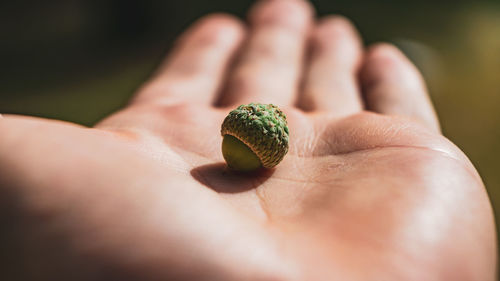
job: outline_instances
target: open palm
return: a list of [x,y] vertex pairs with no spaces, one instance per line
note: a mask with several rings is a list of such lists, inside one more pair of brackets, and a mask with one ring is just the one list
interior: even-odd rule
[[[312,24],[312,9],[303,1],[274,0],[258,3],[250,15],[251,29],[247,32],[237,20],[223,15],[211,16],[200,21],[182,37],[176,49],[152,81],[146,84],[129,106],[90,129],[67,123],[15,116],[0,118],[0,189],[7,216],[20,218],[9,225],[10,256],[27,270],[19,271],[12,266],[9,277],[21,280],[198,280],[493,280],[496,259],[492,213],[481,179],[465,155],[439,133],[439,126],[419,74],[397,49],[388,45],[373,46],[365,55],[354,28],[344,19],[335,16]],[[231,108],[246,102],[276,103],[287,113],[290,130],[290,152],[276,169],[240,175],[227,169],[221,155],[220,124]]]

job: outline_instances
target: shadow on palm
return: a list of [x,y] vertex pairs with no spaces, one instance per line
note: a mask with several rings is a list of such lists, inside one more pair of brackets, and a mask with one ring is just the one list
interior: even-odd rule
[[190,171],[191,176],[199,182],[204,185],[219,193],[236,193],[248,191],[257,188],[269,179],[273,175],[275,170],[272,169],[268,170],[262,169],[254,172],[244,173],[230,170],[225,163],[212,164],[204,165],[194,168]]

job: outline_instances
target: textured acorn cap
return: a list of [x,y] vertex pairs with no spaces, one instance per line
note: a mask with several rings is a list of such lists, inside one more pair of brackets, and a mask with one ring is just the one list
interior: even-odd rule
[[249,147],[257,156],[260,160],[263,167],[267,168],[271,168],[277,165],[284,157],[288,151],[289,133],[286,117],[282,111],[277,106],[270,104],[266,105],[252,103],[247,105],[242,105],[230,112],[223,122],[221,130],[222,136],[229,135],[233,136]]

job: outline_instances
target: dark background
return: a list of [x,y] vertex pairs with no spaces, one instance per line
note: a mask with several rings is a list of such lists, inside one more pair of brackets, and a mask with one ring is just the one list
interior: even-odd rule
[[[87,125],[91,125],[104,116],[122,106],[135,90],[148,76],[172,44],[173,39],[198,17],[213,12],[230,12],[242,17],[253,1],[211,0],[156,1],[152,0],[60,0],[56,1],[0,1],[0,113],[12,113],[33,115],[67,120]],[[359,28],[367,44],[378,41],[390,41],[402,48],[419,67],[428,81],[432,96],[441,119],[444,133],[464,150],[478,168],[486,184],[498,217],[500,213],[500,148],[500,1],[461,1],[401,0],[397,1],[351,0],[318,0],[313,2],[321,15],[336,13],[350,17]]]

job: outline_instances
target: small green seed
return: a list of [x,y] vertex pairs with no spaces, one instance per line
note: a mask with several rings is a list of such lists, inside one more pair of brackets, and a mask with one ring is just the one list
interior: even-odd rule
[[229,167],[236,170],[243,171],[251,171],[261,167],[268,168],[275,167],[284,157],[288,151],[289,132],[286,117],[280,109],[273,105],[253,104],[243,105],[230,112],[222,124],[221,133],[224,138],[222,147],[223,155]]
[[245,144],[239,140],[235,137],[230,135],[225,135],[223,139],[222,150],[223,156],[228,166],[232,169],[239,171],[251,171],[256,170],[262,167],[262,165],[259,159],[255,153]]

